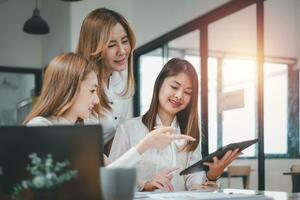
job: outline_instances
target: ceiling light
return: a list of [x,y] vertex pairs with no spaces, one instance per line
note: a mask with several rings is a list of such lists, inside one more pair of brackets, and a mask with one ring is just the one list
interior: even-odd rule
[[25,22],[24,26],[23,27],[23,31],[30,34],[46,34],[50,32],[49,26],[45,20],[40,16],[40,12],[38,8],[38,0],[36,0],[36,7],[33,11],[33,16]]

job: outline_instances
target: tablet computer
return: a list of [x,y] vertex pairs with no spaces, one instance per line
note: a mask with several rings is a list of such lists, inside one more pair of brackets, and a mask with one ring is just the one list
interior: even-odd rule
[[208,166],[202,164],[205,162],[213,162],[213,157],[215,157],[215,156],[219,159],[220,159],[225,155],[227,151],[232,150],[239,148],[239,152],[243,151],[243,150],[252,145],[258,142],[258,139],[253,139],[255,140],[249,140],[241,142],[236,143],[232,143],[227,145],[220,148],[214,152],[210,154],[201,160],[192,165],[180,172],[180,175],[185,175],[196,172],[203,171],[208,171]]

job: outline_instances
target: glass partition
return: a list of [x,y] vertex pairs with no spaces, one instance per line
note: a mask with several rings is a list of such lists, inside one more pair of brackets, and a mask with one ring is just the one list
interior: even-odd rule
[[35,76],[32,74],[8,73],[4,72],[0,72],[0,125],[12,125],[21,124],[25,117],[31,109],[31,98],[34,94],[35,84]]
[[[299,52],[299,45],[300,24],[298,23],[300,15],[294,11],[300,8],[300,3],[297,1],[290,1],[286,2],[274,0],[264,1],[265,15],[264,27],[265,31],[265,39],[264,43],[265,53],[265,63],[264,74],[265,78],[264,97],[264,121],[265,125],[264,130],[265,139],[264,142],[265,152],[267,156],[266,163],[266,190],[272,190],[292,192],[292,180],[291,175],[283,175],[284,172],[290,172],[290,169],[293,164],[299,164],[299,66],[298,62]],[[280,184],[276,183],[280,180]]]
[[153,87],[155,82],[155,80],[159,73],[163,65],[163,59],[162,48],[160,48],[155,50],[141,56],[140,59],[140,64],[139,68],[140,76],[140,115],[145,114],[145,113],[148,109],[150,105],[151,100],[153,91]]
[[[257,33],[256,24],[256,5],[252,5],[238,11],[228,16],[209,24],[208,29],[208,52],[209,56],[208,65],[208,116],[209,124],[208,128],[209,148],[210,153],[214,151],[218,148],[227,144],[257,138],[258,134],[257,125],[257,82],[256,47],[257,41],[256,37]],[[258,169],[257,164],[257,159],[252,158],[258,154],[254,145],[244,150],[240,158],[244,159],[237,159],[230,166],[248,166],[251,170],[249,175],[250,179],[249,189],[257,189],[257,173]],[[221,179],[222,187],[243,188],[242,179],[231,179],[229,184],[229,179]],[[245,159],[250,157],[252,159]]]

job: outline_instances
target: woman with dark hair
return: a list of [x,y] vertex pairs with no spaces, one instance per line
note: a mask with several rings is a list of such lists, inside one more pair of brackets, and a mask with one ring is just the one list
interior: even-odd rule
[[201,159],[200,144],[199,146],[200,136],[198,114],[198,81],[197,74],[194,68],[188,61],[176,58],[173,58],[165,64],[157,78],[154,86],[152,99],[150,107],[145,115],[130,120],[119,126],[114,139],[110,156],[110,160],[114,160],[122,155],[133,146],[155,129],[162,126],[169,126],[173,127],[178,135],[188,135],[197,139],[194,141],[172,141],[166,148],[159,150],[150,150],[142,155],[142,160],[137,164],[138,178],[146,181],[143,189],[150,192],[156,188],[167,191],[196,189],[203,186],[207,181],[215,181],[222,173],[225,167],[231,163],[239,154],[237,150],[227,152],[225,156],[220,160],[214,158],[214,163],[206,163],[209,168],[207,174],[201,172],[192,174],[185,176],[181,176],[177,173],[171,176],[168,174],[157,174],[161,171],[167,168],[176,166],[181,170],[193,164]]

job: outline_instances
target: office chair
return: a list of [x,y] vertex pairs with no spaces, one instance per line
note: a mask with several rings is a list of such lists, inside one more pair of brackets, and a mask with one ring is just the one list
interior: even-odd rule
[[243,180],[243,188],[245,189],[249,189],[250,181],[250,175],[251,169],[250,165],[236,166],[233,165],[228,167],[228,187],[230,187],[231,183],[231,178],[234,177],[241,177]]
[[292,191],[293,193],[298,192],[300,192],[300,164],[293,164],[290,169],[293,174],[291,174],[292,182]]

